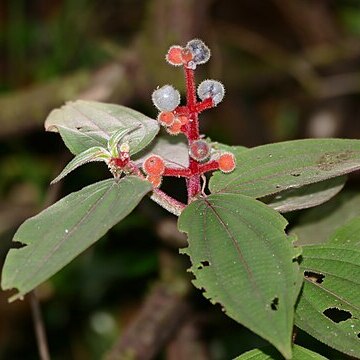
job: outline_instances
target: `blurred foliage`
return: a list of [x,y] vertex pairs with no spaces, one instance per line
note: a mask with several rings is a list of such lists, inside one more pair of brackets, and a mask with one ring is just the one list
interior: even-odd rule
[[[53,0],[4,0],[0,4],[0,102],[27,90],[84,70],[91,74],[99,68],[113,62],[122,65],[131,85],[110,100],[133,107],[151,116],[157,116],[150,102],[151,90],[166,80],[181,89],[183,84],[178,70],[167,66],[164,61],[164,50],[173,43],[183,43],[195,36],[204,39],[212,49],[212,61],[198,72],[198,78],[214,78],[223,81],[227,91],[224,103],[210,113],[203,115],[203,130],[213,139],[225,143],[252,146],[270,142],[307,137],[339,137],[360,138],[360,3],[356,0],[266,0],[243,0],[236,2],[229,0],[184,1],[168,0]],[[143,299],[164,273],[160,254],[167,245],[160,241],[159,225],[168,215],[147,200],[137,210],[115,227],[96,245],[87,251],[39,289],[38,294],[41,302],[53,359],[100,359],[129,324],[141,307]],[[40,124],[50,109],[45,109],[39,123],[19,128],[15,123],[11,133],[0,133],[0,264],[11,244],[11,238],[19,224],[51,201],[91,183],[109,176],[105,166],[92,164],[78,170],[59,187],[48,187],[49,183],[70,156],[57,135],[45,134]],[[191,295],[193,309],[201,319],[200,326],[204,342],[212,359],[228,359],[265,342],[223,315],[219,307],[211,306],[195,288]],[[0,359],[38,359],[28,301],[7,305],[8,294],[0,293]],[[346,358],[300,331],[295,341],[334,360]],[[17,103],[23,125],[40,116],[27,113],[24,103]],[[359,191],[359,174],[354,174],[345,190]],[[305,217],[305,211],[286,215],[295,223]],[[5,123],[7,118],[0,107],[0,125]],[[166,184],[167,188],[177,191],[179,183]],[[167,358],[165,349],[159,358]],[[184,195],[179,191],[175,196],[180,198]]]

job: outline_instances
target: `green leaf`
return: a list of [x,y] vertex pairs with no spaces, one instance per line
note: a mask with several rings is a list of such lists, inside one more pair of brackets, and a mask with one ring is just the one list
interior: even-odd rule
[[126,134],[133,130],[135,130],[135,128],[128,128],[124,127],[126,128],[121,128],[113,133],[110,137],[108,141],[107,148],[109,151],[112,157],[117,158],[119,155],[118,146],[119,144]]
[[303,247],[303,260],[301,264],[301,268],[305,276],[305,282],[296,310],[295,323],[299,327],[317,339],[338,350],[354,357],[360,357],[360,343],[359,339],[360,327],[360,298],[359,294],[360,282],[360,249],[330,245],[315,245]]
[[345,184],[346,180],[346,176],[341,176],[305,186],[295,189],[286,190],[272,197],[272,199],[265,202],[271,207],[277,211],[284,213],[296,210],[317,206],[329,200],[341,191]]
[[328,241],[331,235],[336,229],[355,217],[360,215],[360,195],[353,192],[343,192],[328,202],[320,206],[308,211],[299,219],[299,223],[290,232],[297,235],[296,245],[311,245],[324,243]]
[[75,155],[95,146],[101,146],[105,148],[112,133],[122,128],[135,129],[126,136],[126,140],[129,142],[131,155],[137,153],[149,144],[154,138],[159,130],[158,122],[132,109],[119,105],[89,101],[79,100],[74,102],[69,102],[60,108],[52,111],[47,118],[45,122],[45,127],[47,131],[59,132],[70,151]]
[[183,211],[179,219],[179,229],[188,234],[189,246],[182,251],[190,256],[192,264],[191,269],[196,278],[194,282],[195,286],[204,290],[204,295],[213,303],[219,303],[228,315],[273,344],[286,358],[291,358],[291,340],[293,321],[294,304],[300,288],[301,278],[297,263],[292,260],[298,255],[298,250],[294,249],[284,230],[288,222],[278,213],[257,200],[237,194],[214,194],[193,202]]
[[351,172],[360,168],[360,140],[336,139],[306,139],[272,144],[256,147],[236,154],[237,165],[235,170],[229,174],[223,174],[217,171],[210,180],[210,192],[224,192],[234,194],[242,194],[257,198],[314,183]]
[[329,240],[329,244],[338,245],[351,246],[360,249],[360,216],[359,216],[349,221],[343,226],[337,229],[332,235]]
[[78,255],[99,239],[112,227],[130,213],[151,188],[150,183],[129,175],[117,182],[112,179],[105,180],[88,186],[77,192],[70,194],[34,217],[29,219],[22,224],[15,235],[13,241],[27,245],[19,249],[11,249],[7,255],[3,269],[1,286],[4,290],[18,288],[18,293],[12,297],[11,301],[20,298],[57,272]]
[[[235,358],[234,360],[281,360],[284,358],[272,347],[263,347],[265,348],[255,349],[247,352]],[[326,358],[321,355],[302,347],[298,345],[293,345],[293,355],[292,360],[326,360]]]
[[111,157],[110,153],[102,147],[93,147],[75,156],[72,160],[71,160],[57,177],[53,181],[52,179],[51,185],[59,181],[66,176],[72,171],[80,166],[85,164],[89,162],[100,161],[105,161],[110,159]]

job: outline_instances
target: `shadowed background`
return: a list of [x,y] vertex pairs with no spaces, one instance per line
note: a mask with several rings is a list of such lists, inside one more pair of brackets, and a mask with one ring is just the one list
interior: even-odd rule
[[[166,64],[164,57],[171,44],[183,44],[195,37],[203,39],[212,50],[211,62],[197,68],[197,80],[211,78],[222,81],[226,89],[225,99],[218,107],[201,115],[202,130],[214,140],[248,146],[306,137],[337,137],[360,138],[360,3],[356,0],[220,0],[76,0],[32,0],[2,0],[0,7],[0,264],[4,259],[15,230],[22,221],[69,192],[109,176],[105,165],[90,164],[79,169],[60,184],[50,187],[49,183],[71,157],[58,135],[44,132],[43,123],[49,111],[68,100],[80,98],[124,104],[155,118],[157,114],[150,101],[153,88],[169,83],[184,92],[183,72]],[[228,359],[265,342],[223,315],[219,307],[212,307],[189,283],[187,258],[177,255],[177,248],[185,244],[183,237],[177,233],[175,219],[145,199],[135,212],[111,230],[103,239],[38,289],[53,359],[99,359],[106,354],[120,353],[125,345],[136,348],[142,359]],[[8,293],[0,292],[0,359],[38,359],[28,300],[7,305]],[[299,332],[298,341],[334,360],[337,353]],[[180,198],[184,196],[181,181],[164,184]],[[348,188],[358,188],[359,173],[350,178]],[[290,215],[295,221],[302,212]]]

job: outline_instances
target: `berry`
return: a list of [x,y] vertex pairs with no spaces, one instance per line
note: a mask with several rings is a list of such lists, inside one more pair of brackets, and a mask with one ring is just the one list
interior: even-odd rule
[[148,175],[146,178],[153,186],[154,187],[158,188],[158,186],[159,188],[162,182],[162,176],[156,175]]
[[209,60],[210,56],[210,49],[206,46],[204,42],[198,39],[193,39],[187,43],[186,48],[189,49],[193,57],[192,61],[194,62],[196,68],[196,65],[205,63]]
[[179,46],[172,46],[168,51],[167,56],[166,54],[166,59],[170,64],[175,66],[179,66],[183,64],[183,59],[182,54],[183,48]]
[[174,87],[170,85],[166,85],[162,87],[155,90],[152,95],[152,100],[155,106],[161,111],[173,111],[180,103],[180,95],[179,91],[174,88]]
[[172,125],[166,128],[167,132],[171,135],[178,135],[181,131],[182,124],[180,120],[177,118],[176,117]]
[[181,125],[185,125],[189,122],[189,118],[188,117],[184,115],[181,115],[176,118],[181,122]]
[[217,160],[219,167],[220,170],[225,173],[229,173],[233,171],[235,168],[236,164],[234,155],[231,153],[222,153],[224,154],[220,155],[219,159]]
[[206,160],[210,155],[210,147],[208,143],[206,141],[202,140],[196,140],[190,144],[189,153],[192,158],[197,161],[201,162]]
[[173,113],[171,112],[160,112],[158,116],[158,121],[159,121],[161,125],[166,126],[170,126],[174,123],[175,117]]
[[214,105],[216,105],[221,102],[224,96],[225,92],[224,86],[218,81],[212,80],[205,80],[198,86],[197,93],[200,99],[203,100],[210,98],[214,101]]
[[151,155],[144,161],[143,166],[144,172],[149,175],[160,176],[164,173],[165,169],[165,165],[164,161],[160,156],[156,155]]
[[182,51],[181,55],[182,57],[182,62],[185,64],[187,64],[193,60],[193,55],[190,50],[191,49],[185,48],[183,48]]

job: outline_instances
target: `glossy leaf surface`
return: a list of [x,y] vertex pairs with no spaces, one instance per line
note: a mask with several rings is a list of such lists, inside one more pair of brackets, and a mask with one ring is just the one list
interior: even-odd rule
[[288,223],[282,216],[259,201],[242,195],[215,194],[193,202],[183,211],[179,219],[179,229],[188,234],[189,246],[182,251],[190,256],[192,264],[191,271],[195,275],[194,286],[204,290],[204,294],[213,303],[219,303],[227,315],[244,325],[273,344],[289,359],[291,352],[291,341],[294,305],[299,289],[299,279],[298,264],[292,260],[299,254],[283,230]]
[[136,177],[128,176],[117,182],[112,179],[105,180],[86,187],[67,196],[35,216],[25,221],[16,232],[13,241],[26,245],[19,249],[11,249],[7,255],[3,269],[1,286],[5,290],[15,288],[19,291],[10,300],[18,299],[46,280],[62,268],[78,255],[99,239],[113,226],[130,213],[151,188],[151,184]]
[[224,192],[234,194],[242,194],[257,198],[314,183],[351,172],[360,168],[360,140],[336,139],[306,139],[272,144],[256,147],[236,154],[237,165],[235,170],[229,174],[223,174],[217,171],[210,180],[210,191],[215,192]]
[[78,100],[74,102],[69,102],[60,108],[52,111],[47,118],[45,123],[45,127],[47,131],[59,132],[70,151],[75,155],[95,146],[100,146],[106,148],[109,139],[112,134],[122,128],[135,129],[126,134],[125,139],[129,142],[130,148],[130,153],[134,154],[138,152],[148,145],[154,138],[159,130],[158,122],[132,109],[119,105],[96,102],[90,101]]

